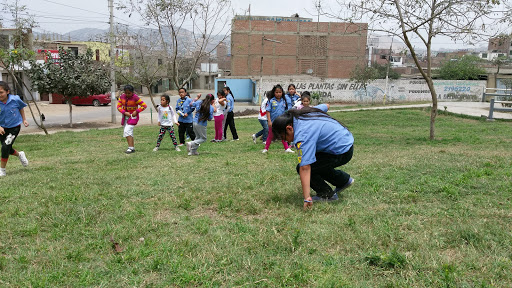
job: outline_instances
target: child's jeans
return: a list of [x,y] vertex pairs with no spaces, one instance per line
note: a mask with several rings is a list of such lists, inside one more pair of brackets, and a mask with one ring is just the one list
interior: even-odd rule
[[259,121],[263,129],[256,133],[255,136],[257,138],[261,136],[262,136],[262,141],[265,142],[268,136],[268,132],[269,130],[268,126],[268,122],[266,119],[264,120],[259,119],[258,121]]

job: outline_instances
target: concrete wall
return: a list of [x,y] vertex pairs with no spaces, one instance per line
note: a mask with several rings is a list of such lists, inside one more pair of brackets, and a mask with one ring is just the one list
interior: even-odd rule
[[[365,91],[362,85],[352,82],[347,79],[326,79],[311,77],[290,76],[288,77],[263,77],[261,87],[257,86],[255,94],[253,98],[253,103],[259,103],[258,91],[261,91],[261,95],[270,90],[276,84],[281,84],[286,91],[289,84],[295,84],[299,92],[305,91],[321,93],[323,102],[354,103],[382,103],[386,98],[386,103],[400,102],[431,101],[431,95],[426,82],[422,79],[404,79],[389,81],[388,86],[389,91],[385,97],[386,84],[384,79],[380,79],[370,83],[367,87]],[[486,85],[486,81],[444,80],[434,80],[434,84],[438,97],[438,101],[481,101],[482,94],[485,90]]]

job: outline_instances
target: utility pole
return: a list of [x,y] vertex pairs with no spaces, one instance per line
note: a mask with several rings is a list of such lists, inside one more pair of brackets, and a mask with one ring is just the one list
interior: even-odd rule
[[385,106],[386,100],[386,98],[388,94],[388,86],[389,70],[391,65],[392,49],[393,40],[394,38],[392,37],[389,53],[387,58],[388,62],[386,74],[385,87],[385,93],[383,99],[383,103]]
[[114,32],[113,9],[113,0],[108,0],[108,2],[110,13],[110,31],[109,35],[110,49],[110,61],[111,91],[111,122],[115,124],[116,122],[116,101],[117,103],[116,95],[116,91],[115,72],[114,67],[115,69],[115,43]]

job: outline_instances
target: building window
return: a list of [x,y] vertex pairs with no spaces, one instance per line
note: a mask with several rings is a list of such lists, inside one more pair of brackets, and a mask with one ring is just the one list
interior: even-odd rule
[[78,54],[78,47],[69,47],[69,48],[74,55],[77,56]]
[[9,36],[7,35],[0,35],[0,48],[5,49],[9,49],[10,44],[9,41]]
[[487,53],[482,53],[482,58],[487,59],[488,55]]
[[100,50],[98,49],[95,50],[96,61],[100,61]]

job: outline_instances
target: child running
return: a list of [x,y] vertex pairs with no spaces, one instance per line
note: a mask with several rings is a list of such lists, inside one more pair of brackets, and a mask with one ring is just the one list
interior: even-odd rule
[[[282,86],[278,84],[274,86],[271,92],[271,98],[268,102],[266,107],[267,115],[267,119],[269,130],[269,134],[266,142],[265,147],[262,153],[267,153],[270,145],[274,137],[272,130],[272,122],[278,117],[284,113],[292,108],[291,99],[286,95],[284,95]],[[286,152],[294,153],[294,151],[290,148],[288,144],[285,140],[281,140],[282,143]]]
[[258,137],[262,136],[262,141],[265,146],[268,134],[268,126],[266,107],[268,101],[271,97],[271,93],[272,92],[268,91],[260,106],[260,110],[258,116],[258,120],[262,127],[262,129],[255,134],[252,135],[253,142],[256,144],[257,140]]
[[124,92],[119,98],[117,105],[117,109],[123,116],[121,123],[124,127],[123,137],[127,138],[128,145],[128,149],[124,152],[127,154],[135,153],[133,131],[135,126],[139,120],[139,114],[147,108],[147,105],[140,99],[138,95],[134,93],[134,87],[131,85],[124,85]]
[[161,105],[157,107],[158,117],[158,125],[160,126],[160,130],[157,141],[156,146],[153,150],[154,152],[158,151],[162,140],[166,132],[168,131],[173,142],[176,151],[181,151],[176,140],[176,139],[173,127],[174,123],[175,123],[179,126],[176,115],[173,108],[169,105],[170,97],[165,94],[161,96]]
[[294,106],[299,99],[300,101],[301,96],[296,90],[296,86],[293,84],[289,84],[288,89],[288,91],[286,95],[290,98],[292,102],[292,106]]
[[217,99],[215,99],[214,105],[216,110],[215,111],[213,117],[214,115],[215,129],[215,138],[210,142],[221,142],[223,138],[223,130],[224,112],[227,106],[227,100],[225,96],[226,96],[223,90],[219,90],[217,93]]
[[[291,109],[273,121],[273,133],[290,142],[294,142],[298,151],[298,164],[296,168],[297,172],[300,176],[304,200],[304,209],[312,208],[313,201],[331,201],[338,200],[338,193],[349,187],[354,183],[354,179],[344,171],[334,169],[347,163],[352,159],[354,139],[352,134],[343,124],[329,116],[326,112],[328,107],[324,104],[313,107],[305,107],[301,109]],[[316,196],[311,197],[310,188],[316,191]],[[326,182],[335,186],[334,191]]]
[[197,98],[195,100],[192,104],[193,108],[192,110],[196,110],[195,116],[193,120],[193,124],[194,132],[196,136],[195,140],[186,143],[189,156],[194,155],[199,155],[197,150],[201,143],[205,142],[207,139],[207,121],[213,120],[213,115],[216,109],[213,105],[215,100],[214,96],[211,94],[207,95],[204,100],[199,100],[202,94],[198,94]]
[[23,151],[17,151],[13,149],[13,145],[20,131],[22,122],[25,127],[30,126],[25,117],[24,108],[28,105],[23,102],[19,96],[10,94],[10,89],[7,83],[3,81],[0,81],[0,132],[1,150],[0,173],[0,177],[6,176],[6,167],[10,154],[18,157],[23,167],[27,167],[29,163]]

